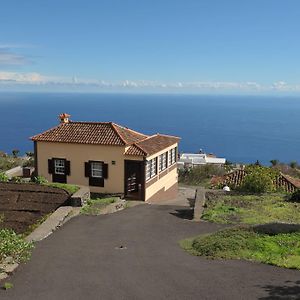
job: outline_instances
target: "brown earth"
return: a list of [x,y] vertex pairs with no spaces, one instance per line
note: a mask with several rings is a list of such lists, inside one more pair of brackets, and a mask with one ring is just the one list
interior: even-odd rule
[[45,216],[54,211],[59,207],[65,204],[69,198],[70,195],[64,190],[57,188],[34,184],[3,183],[0,183],[0,215],[3,215],[4,219],[0,224],[0,228],[10,228],[14,230],[18,233],[23,233],[29,230],[31,225],[35,224]]

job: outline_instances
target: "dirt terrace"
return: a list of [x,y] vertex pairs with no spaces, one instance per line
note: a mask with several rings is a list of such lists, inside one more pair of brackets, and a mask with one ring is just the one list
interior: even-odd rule
[[61,189],[41,185],[33,184],[2,183],[1,183],[0,184],[0,212],[4,217],[3,222],[0,222],[0,228],[10,228],[19,233],[23,233],[27,231],[30,225],[37,223],[42,217],[54,211],[59,207],[65,204],[69,198],[69,194],[65,191]]

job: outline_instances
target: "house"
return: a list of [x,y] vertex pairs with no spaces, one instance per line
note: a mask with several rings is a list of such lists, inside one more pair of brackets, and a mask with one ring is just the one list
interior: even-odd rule
[[200,153],[182,153],[178,162],[178,167],[180,168],[191,167],[209,164],[219,165],[220,166],[225,164],[227,159],[223,158],[219,158],[212,154]]
[[89,186],[93,193],[123,194],[127,198],[147,201],[151,202],[157,200],[175,198],[177,193],[177,158],[179,137],[157,134],[149,136],[111,122],[72,122],[69,114],[59,114],[60,124],[40,134],[31,137],[34,145],[36,175],[44,176],[48,181]]

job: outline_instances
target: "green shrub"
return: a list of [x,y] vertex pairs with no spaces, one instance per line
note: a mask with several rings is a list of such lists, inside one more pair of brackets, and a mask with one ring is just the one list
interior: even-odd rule
[[295,202],[300,203],[300,189],[297,190],[290,196],[289,201],[291,202]]
[[0,182],[8,182],[9,181],[9,177],[3,172],[1,172],[0,175]]
[[207,183],[211,177],[216,176],[223,176],[226,172],[225,168],[223,167],[211,165],[205,165],[201,166],[197,166],[192,168],[181,170],[179,170],[179,182],[186,184],[192,185],[207,184]]
[[279,172],[275,169],[267,167],[263,167],[258,165],[251,165],[245,168],[245,170],[247,174],[244,179],[241,185],[238,189],[243,192],[250,193],[259,193],[272,192],[276,190],[276,188],[274,182],[275,181],[277,176],[279,176]]
[[16,234],[13,230],[9,229],[1,229],[0,232],[0,263],[7,257],[12,257],[14,261],[18,263],[26,261],[30,258],[32,247],[33,249],[33,244],[27,242],[23,240],[22,235]]
[[35,183],[40,184],[44,184],[48,183],[48,181],[45,177],[41,176],[35,176],[37,177],[33,177],[32,181]]
[[23,179],[21,177],[17,176],[13,176],[11,179],[11,181],[15,183],[19,183],[23,182]]

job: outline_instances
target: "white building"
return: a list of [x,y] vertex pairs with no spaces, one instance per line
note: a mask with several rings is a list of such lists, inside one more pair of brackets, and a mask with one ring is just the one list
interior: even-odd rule
[[210,154],[202,153],[197,154],[191,153],[182,153],[178,162],[178,167],[181,168],[187,167],[191,167],[209,164],[220,165],[224,165],[227,159],[223,158],[219,158],[214,155]]

